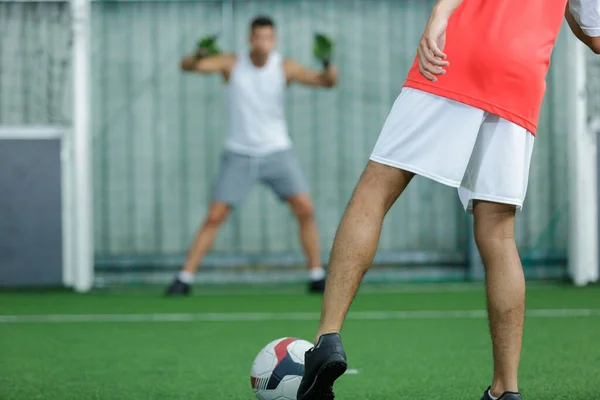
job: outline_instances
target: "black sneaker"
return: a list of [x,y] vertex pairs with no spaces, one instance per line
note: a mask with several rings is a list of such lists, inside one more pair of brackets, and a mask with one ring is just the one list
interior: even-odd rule
[[188,284],[183,282],[177,278],[176,278],[170,286],[166,289],[165,294],[167,296],[186,296],[190,294],[191,289],[191,285]]
[[320,279],[322,280],[311,280],[309,284],[309,292],[312,293],[324,293],[325,285],[325,279]]
[[347,369],[346,355],[342,346],[341,337],[337,334],[327,334],[321,336],[316,346],[305,353],[305,367],[303,377],[298,389],[297,400],[315,400],[334,399],[333,384]]
[[[514,392],[505,392],[497,399],[500,400],[522,400],[522,397],[520,393]],[[489,394],[490,387],[487,388],[481,400],[492,400]]]

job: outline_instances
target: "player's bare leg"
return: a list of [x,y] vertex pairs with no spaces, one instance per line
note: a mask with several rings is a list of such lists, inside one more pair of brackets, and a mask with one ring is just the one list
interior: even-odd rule
[[287,199],[292,211],[297,219],[299,226],[299,231],[301,243],[304,251],[307,258],[309,267],[316,267],[322,264],[320,251],[319,238],[313,203],[309,194],[300,194]]
[[200,264],[205,256],[213,246],[214,240],[220,228],[227,218],[231,210],[230,206],[224,203],[213,202],[210,206],[205,220],[197,233],[188,253],[187,259],[182,270],[177,278],[167,289],[166,295],[184,295],[189,293],[190,289],[190,284]]
[[200,264],[205,256],[211,249],[218,231],[229,215],[231,210],[229,205],[215,202],[211,204],[205,220],[197,233],[192,245],[189,250],[187,260],[183,268],[183,270],[191,274],[195,274]]
[[475,219],[474,228],[476,242],[482,257],[486,272],[486,284],[489,321],[493,345],[494,367],[494,375],[490,391],[492,396],[499,397],[505,392],[518,392],[517,376],[521,352],[525,307],[525,279],[514,237],[515,206],[481,201],[477,201],[474,206],[474,215]]
[[312,199],[308,193],[288,197],[287,201],[298,222],[299,228],[299,235],[302,246],[307,259],[310,278],[310,291],[315,292],[322,292],[324,288],[324,284],[325,274],[322,265],[319,237]]
[[315,348],[305,354],[305,372],[298,393],[298,400],[314,400],[333,397],[332,383],[345,371],[347,366],[345,356],[338,333],[341,329],[344,318],[357,291],[363,276],[371,264],[377,248],[384,217],[399,196],[408,185],[414,174],[370,161],[359,181],[337,231],[331,254],[320,325]]
[[338,333],[341,329],[344,318],[357,291],[363,276],[370,267],[377,248],[384,218],[391,207],[410,182],[415,174],[409,172],[370,161],[359,181],[346,210],[336,234],[331,253],[326,287],[322,310],[321,322],[317,336],[327,333]]

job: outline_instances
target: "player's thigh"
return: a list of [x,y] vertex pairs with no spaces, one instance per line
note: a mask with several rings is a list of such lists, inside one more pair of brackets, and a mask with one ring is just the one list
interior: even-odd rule
[[521,210],[527,191],[529,173],[534,144],[534,136],[524,128],[494,115],[488,114],[482,125],[468,166],[459,190],[459,194],[466,210],[471,213],[475,199],[515,206],[517,210]]
[[223,151],[218,175],[213,184],[212,203],[224,204],[233,207],[240,205],[245,199],[257,181],[258,173],[258,166],[256,161],[251,157],[227,151]]
[[454,187],[459,186],[467,166],[485,114],[482,110],[451,100],[425,92],[409,88],[404,88],[394,104],[381,132],[371,156],[371,161],[412,172]]
[[406,188],[414,176],[414,173],[400,168],[390,166],[373,161],[369,161],[358,182],[348,206],[359,210],[366,211],[381,210],[384,214],[388,212],[391,207]]
[[295,154],[292,150],[286,150],[266,156],[260,165],[259,176],[261,181],[266,185],[283,201],[285,201],[292,197],[308,193],[309,189],[308,185]]

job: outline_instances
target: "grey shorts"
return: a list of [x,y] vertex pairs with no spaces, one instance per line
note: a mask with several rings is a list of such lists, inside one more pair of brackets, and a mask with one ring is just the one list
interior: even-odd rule
[[226,150],[222,153],[219,174],[214,184],[213,195],[213,201],[235,206],[240,205],[245,199],[256,183],[260,182],[270,187],[280,199],[284,200],[292,196],[308,192],[308,187],[293,151],[290,149],[258,157],[243,155]]

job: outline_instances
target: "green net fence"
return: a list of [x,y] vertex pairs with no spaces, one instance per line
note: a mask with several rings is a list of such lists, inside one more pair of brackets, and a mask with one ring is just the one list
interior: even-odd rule
[[69,3],[65,1],[45,2],[0,1],[0,124],[16,126],[47,125],[65,125],[69,123],[70,115],[70,99],[71,47],[72,43],[71,20]]

